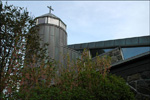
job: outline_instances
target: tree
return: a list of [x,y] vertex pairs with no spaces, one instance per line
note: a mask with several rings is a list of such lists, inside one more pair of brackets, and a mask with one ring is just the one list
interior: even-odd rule
[[0,20],[1,24],[0,33],[0,78],[0,97],[2,97],[3,92],[5,92],[4,94],[8,96],[10,96],[14,93],[13,92],[19,91],[20,82],[21,82],[23,75],[23,70],[25,67],[26,66],[31,67],[31,64],[36,63],[37,65],[41,65],[39,64],[44,62],[43,61],[42,59],[44,59],[47,61],[43,63],[49,63],[48,55],[45,55],[46,48],[45,50],[47,44],[44,45],[44,47],[41,47],[39,41],[41,40],[40,39],[37,33],[38,29],[38,25],[37,27],[35,24],[34,18],[29,16],[29,12],[25,9],[21,7],[16,7],[12,5],[8,5],[6,1],[6,3],[4,6],[2,3],[0,4],[1,12]]

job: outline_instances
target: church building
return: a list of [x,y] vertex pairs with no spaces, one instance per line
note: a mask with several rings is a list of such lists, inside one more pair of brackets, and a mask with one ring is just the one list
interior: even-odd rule
[[146,98],[150,99],[150,35],[147,36],[135,37],[120,39],[93,42],[69,45],[67,43],[67,35],[68,33],[66,32],[67,26],[60,18],[51,13],[52,9],[51,6],[47,8],[51,9],[50,10],[50,12],[46,14],[36,17],[36,25],[38,25],[40,29],[39,30],[38,34],[39,34],[42,40],[40,43],[42,46],[45,42],[49,44],[47,54],[53,59],[54,59],[59,62],[64,63],[63,55],[65,55],[69,54],[71,60],[78,58],[80,58],[81,54],[82,53],[84,49],[88,49],[93,60],[98,53],[98,56],[108,55],[112,58],[112,62],[110,72],[117,75],[122,77],[128,82],[129,86],[133,89],[136,94],[137,92],[137,96],[142,98]]

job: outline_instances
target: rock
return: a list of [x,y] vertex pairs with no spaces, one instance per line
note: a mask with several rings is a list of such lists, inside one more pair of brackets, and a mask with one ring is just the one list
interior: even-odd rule
[[136,96],[136,100],[150,100],[150,96],[146,96],[141,94],[137,94]]
[[146,71],[142,73],[141,74],[141,78],[144,79],[150,79],[150,71]]
[[150,80],[141,80],[137,81],[137,91],[143,94],[150,95]]
[[136,87],[136,82],[134,81],[130,82],[129,81],[129,85],[133,87],[135,90],[137,86]]
[[137,74],[133,74],[133,75],[127,77],[127,81],[129,82],[141,79],[141,76],[138,72]]

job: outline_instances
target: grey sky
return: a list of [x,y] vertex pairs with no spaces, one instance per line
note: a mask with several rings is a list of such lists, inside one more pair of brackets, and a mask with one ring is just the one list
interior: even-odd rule
[[8,1],[8,4],[12,4],[16,6],[24,7],[28,7],[27,8],[31,15],[32,17],[33,15],[36,17],[44,14],[49,12],[49,9],[46,7],[51,5],[54,10],[52,13],[63,20],[63,21],[67,26],[68,40],[68,44],[73,44],[89,42],[100,41],[106,40],[123,38],[150,35],[149,29],[150,25],[149,24],[150,22],[149,17],[150,19],[149,9],[150,1]]

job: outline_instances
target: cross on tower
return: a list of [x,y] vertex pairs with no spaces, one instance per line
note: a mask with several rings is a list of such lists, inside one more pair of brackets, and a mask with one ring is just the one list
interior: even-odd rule
[[49,13],[51,13],[51,11],[54,11],[51,6],[47,6],[49,9]]

